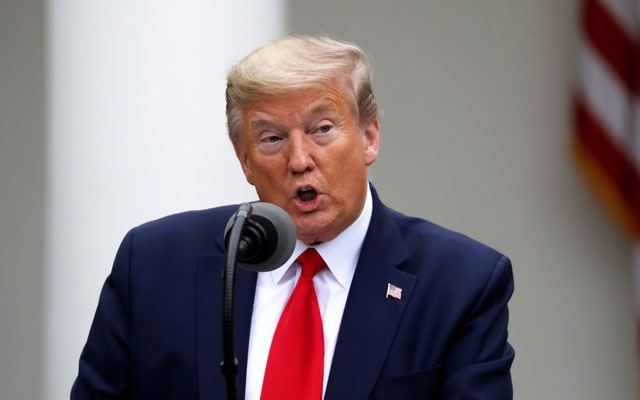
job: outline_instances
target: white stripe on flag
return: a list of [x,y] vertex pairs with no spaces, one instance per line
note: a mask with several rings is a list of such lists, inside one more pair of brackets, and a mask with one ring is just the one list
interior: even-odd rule
[[580,85],[579,89],[585,102],[611,136],[622,149],[627,146],[630,119],[628,117],[631,111],[630,98],[623,85],[586,42],[580,46]]
[[599,0],[603,7],[605,7],[625,30],[632,36],[637,36],[638,28],[637,20],[638,6],[639,3],[634,0]]

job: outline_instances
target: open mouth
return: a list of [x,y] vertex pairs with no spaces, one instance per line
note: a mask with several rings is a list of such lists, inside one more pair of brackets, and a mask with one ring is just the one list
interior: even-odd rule
[[317,194],[316,190],[312,188],[303,188],[298,191],[298,198],[303,201],[305,202],[310,201],[316,198]]

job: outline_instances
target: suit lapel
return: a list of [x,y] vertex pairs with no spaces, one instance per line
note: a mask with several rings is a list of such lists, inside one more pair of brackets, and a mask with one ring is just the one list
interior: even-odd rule
[[[221,398],[226,390],[223,376],[220,369],[220,363],[223,359],[222,342],[222,310],[223,288],[222,274],[225,267],[226,259],[222,235],[217,240],[217,248],[213,253],[202,255],[199,275],[197,293],[197,340],[199,391],[200,398]],[[257,274],[238,269],[234,292],[234,327],[235,355],[238,360],[238,373],[236,379],[238,398],[244,398],[249,337],[253,303]]]
[[[363,245],[345,307],[325,395],[326,399],[363,399],[369,397],[384,363],[406,305],[410,298],[416,279],[415,275],[398,270],[397,266],[408,257],[408,251],[395,222],[372,189],[374,200],[372,219]],[[402,289],[400,300],[386,295],[388,283]]]

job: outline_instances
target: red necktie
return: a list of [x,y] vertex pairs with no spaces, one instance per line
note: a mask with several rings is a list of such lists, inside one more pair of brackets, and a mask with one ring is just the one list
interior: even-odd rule
[[273,337],[268,358],[260,400],[318,400],[322,399],[324,360],[324,345],[322,323],[318,302],[312,279],[317,272],[326,266],[325,262],[315,249],[309,248],[298,257],[297,261],[302,267],[301,275],[282,313]]

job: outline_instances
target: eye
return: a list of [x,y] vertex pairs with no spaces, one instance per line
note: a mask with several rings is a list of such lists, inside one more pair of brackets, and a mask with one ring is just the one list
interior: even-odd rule
[[276,143],[282,140],[283,139],[279,136],[275,135],[269,135],[261,138],[261,142],[270,144],[272,143]]
[[332,130],[333,126],[329,124],[325,124],[321,126],[316,130],[319,133],[328,133]]
[[318,119],[310,133],[310,137],[316,144],[321,145],[325,145],[329,144],[335,140],[338,136],[340,129],[334,118],[327,118]]

